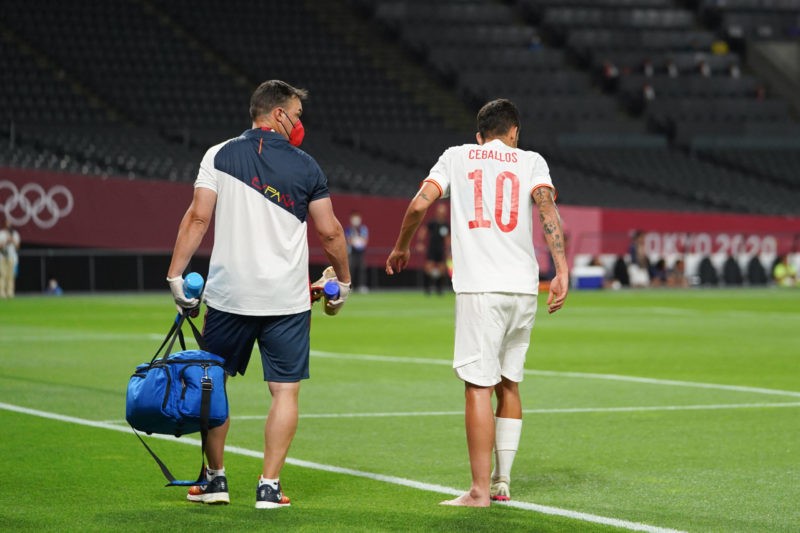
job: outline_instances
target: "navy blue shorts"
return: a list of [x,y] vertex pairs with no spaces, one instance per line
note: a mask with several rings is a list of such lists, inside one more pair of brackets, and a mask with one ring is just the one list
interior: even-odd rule
[[247,368],[254,345],[257,339],[261,357],[265,381],[280,382],[295,382],[309,378],[309,352],[310,310],[293,315],[275,316],[246,316],[224,312],[208,307],[205,317],[203,336],[207,351],[223,357],[226,361],[224,368],[229,375],[244,374]]

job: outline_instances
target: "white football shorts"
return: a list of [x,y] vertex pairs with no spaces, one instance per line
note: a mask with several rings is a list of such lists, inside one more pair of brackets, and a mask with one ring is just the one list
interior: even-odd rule
[[515,382],[522,381],[525,360],[537,307],[537,296],[529,294],[485,293],[458,293],[456,297],[454,361],[453,367],[457,376],[464,381],[479,386],[493,386],[501,381],[501,376]]

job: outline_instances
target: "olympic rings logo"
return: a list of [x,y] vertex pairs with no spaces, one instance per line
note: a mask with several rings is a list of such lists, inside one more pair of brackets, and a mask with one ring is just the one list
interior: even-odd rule
[[45,229],[52,228],[58,221],[71,213],[74,205],[74,199],[70,190],[61,185],[54,186],[47,191],[40,185],[36,183],[27,183],[18,189],[13,182],[3,179],[0,183],[0,208],[14,226],[23,226],[31,221],[40,228]]

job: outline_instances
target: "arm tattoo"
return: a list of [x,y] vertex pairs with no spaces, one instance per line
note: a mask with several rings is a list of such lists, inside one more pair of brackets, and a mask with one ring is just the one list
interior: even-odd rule
[[534,200],[538,207],[539,213],[539,218],[545,235],[545,239],[558,269],[561,268],[566,268],[566,259],[564,238],[561,226],[560,218],[553,197],[552,190],[546,187],[542,187],[533,192]]
[[554,236],[554,238],[552,244],[554,250],[562,252],[564,251],[564,247],[562,238],[561,237],[560,233],[559,233]]
[[552,200],[552,190],[547,187],[540,187],[533,191],[533,195],[535,203],[539,205],[548,200]]
[[423,192],[421,190],[419,194],[421,198],[427,201],[430,201],[430,198]]

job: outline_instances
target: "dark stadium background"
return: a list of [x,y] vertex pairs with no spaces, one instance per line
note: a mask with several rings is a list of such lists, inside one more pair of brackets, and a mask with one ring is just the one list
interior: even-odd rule
[[[768,273],[776,256],[800,250],[800,0],[443,0],[363,0],[301,1],[113,0],[102,2],[66,2],[54,0],[4,0],[0,18],[0,208],[19,220],[23,243],[18,291],[40,291],[51,276],[69,291],[165,289],[163,279],[178,221],[191,198],[191,185],[204,150],[249,128],[247,105],[252,88],[265,79],[280,78],[311,92],[303,118],[308,133],[303,148],[316,158],[328,176],[338,216],[345,224],[351,209],[360,208],[373,236],[368,257],[373,287],[390,284],[380,272],[405,204],[445,147],[473,141],[476,109],[488,99],[508,96],[523,112],[522,147],[543,153],[549,163],[570,238],[570,256],[576,264],[596,255],[606,262],[625,253],[631,229],[645,230],[653,257],[691,257],[693,267],[707,254],[723,279],[722,262],[730,255],[743,267],[743,284],[759,283],[746,272],[754,257]],[[205,273],[208,246],[191,267]],[[420,276],[413,271],[396,284],[415,284]],[[317,250],[312,250],[315,267],[322,263]],[[68,212],[64,193],[67,187],[72,203]]]

